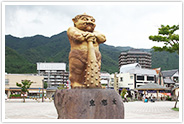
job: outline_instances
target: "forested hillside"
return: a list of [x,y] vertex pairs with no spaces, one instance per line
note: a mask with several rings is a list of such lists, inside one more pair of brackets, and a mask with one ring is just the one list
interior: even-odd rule
[[34,73],[36,73],[36,64],[33,64],[27,61],[27,59],[26,59],[22,56],[19,54],[14,50],[8,47],[5,47],[5,71],[9,73],[31,73],[29,72]]
[[[6,35],[5,40],[6,47],[5,54],[5,68],[7,73],[36,73],[36,63],[39,62],[63,62],[67,63],[67,71],[68,69],[68,57],[70,49],[70,46],[66,32],[66,31],[63,32],[59,34],[58,34],[51,37],[45,37],[41,35],[38,35],[30,37],[18,38],[10,35]],[[132,48],[133,47],[118,47],[110,46],[105,44],[101,44],[100,46],[100,50],[102,55],[102,71],[109,72],[109,73],[118,72],[119,67],[118,66],[118,58],[120,54],[122,51],[126,51]],[[179,67],[179,58],[177,54],[176,53],[160,52],[155,52],[150,49],[140,49],[144,51],[151,52],[152,54],[152,68],[162,67],[162,70],[174,69],[178,69]]]

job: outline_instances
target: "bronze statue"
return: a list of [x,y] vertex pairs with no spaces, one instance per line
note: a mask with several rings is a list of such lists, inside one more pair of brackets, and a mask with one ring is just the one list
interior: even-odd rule
[[99,43],[103,43],[107,40],[106,39],[104,35],[96,31],[94,31],[95,26],[96,28],[95,20],[93,17],[85,14],[81,14],[83,15],[78,15],[74,18],[72,19],[74,23],[74,27],[70,27],[67,31],[67,34],[70,42],[71,48],[71,50],[69,56],[69,68],[70,74],[69,78],[71,82],[71,87],[74,88],[101,88],[100,79],[101,58],[101,54],[99,50]]

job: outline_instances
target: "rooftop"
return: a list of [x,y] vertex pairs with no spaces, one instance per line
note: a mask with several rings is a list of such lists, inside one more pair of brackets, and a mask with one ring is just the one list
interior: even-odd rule
[[159,74],[161,70],[161,67],[157,68],[154,68],[154,70],[155,70],[157,74]]
[[152,69],[140,68],[134,68],[136,69],[132,69],[128,71],[130,73],[140,75],[145,75],[152,76],[157,75],[156,71]]
[[168,78],[166,78],[165,80],[164,78],[164,83],[169,84],[174,84],[176,83],[172,80]]
[[140,90],[167,90],[169,89],[165,87],[155,83],[148,83],[148,84],[141,86],[135,89]]
[[127,52],[123,52],[120,54],[128,54],[126,53],[131,54],[147,54],[151,55],[151,53],[142,51],[138,49],[131,49]]
[[52,91],[54,91],[58,89],[57,87],[48,87],[47,90]]
[[152,69],[141,68],[141,65],[137,63],[132,64],[122,65],[120,68],[120,73],[129,73],[141,75],[146,75],[144,74],[148,75],[151,75],[152,76],[157,74],[156,70]]
[[120,73],[124,73],[130,70],[131,69],[137,68],[141,68],[141,65],[138,63],[134,63],[132,64],[122,65],[120,68]]
[[49,63],[43,62],[45,63],[38,62],[37,65],[37,70],[66,70],[66,63],[53,63],[47,62]]
[[177,69],[173,69],[175,70],[170,70],[162,71],[163,77],[171,77],[179,70]]

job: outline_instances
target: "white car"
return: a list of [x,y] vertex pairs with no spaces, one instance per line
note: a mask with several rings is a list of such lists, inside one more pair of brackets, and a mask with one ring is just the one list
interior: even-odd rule
[[7,94],[5,94],[5,100],[7,100]]

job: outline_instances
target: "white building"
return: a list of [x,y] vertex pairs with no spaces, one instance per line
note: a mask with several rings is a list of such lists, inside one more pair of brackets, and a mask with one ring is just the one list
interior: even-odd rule
[[44,77],[44,82],[47,82],[48,86],[48,88],[55,87],[61,86],[59,85],[61,84],[65,84],[63,85],[67,86],[67,82],[69,75],[68,71],[67,73],[66,70],[66,63],[37,63],[37,70],[39,75],[43,75]]
[[51,72],[62,71],[66,71],[66,63],[37,63],[37,70],[39,75],[43,70],[46,72]]
[[125,73],[129,72],[129,70],[137,68],[141,68],[141,65],[138,63],[132,63],[134,64],[129,64],[121,66],[120,69],[120,73]]
[[[134,63],[134,64],[125,65],[121,66],[120,71],[121,72],[117,75],[118,77],[119,89],[122,90],[124,88],[128,89],[128,90],[137,88],[138,87],[144,85],[148,83],[156,83],[156,76],[157,74],[155,70],[151,69],[141,68],[141,67],[138,63]],[[111,77],[110,84],[112,88],[114,81],[113,77],[114,79],[114,74],[111,74]]]
[[177,69],[173,69],[175,70],[169,70],[163,71],[161,72],[163,76],[164,80],[164,86],[169,87],[175,86],[173,85],[179,86],[179,70]]
[[101,81],[101,85],[106,87],[107,89],[109,87],[110,75],[109,73],[101,72],[100,75]]

